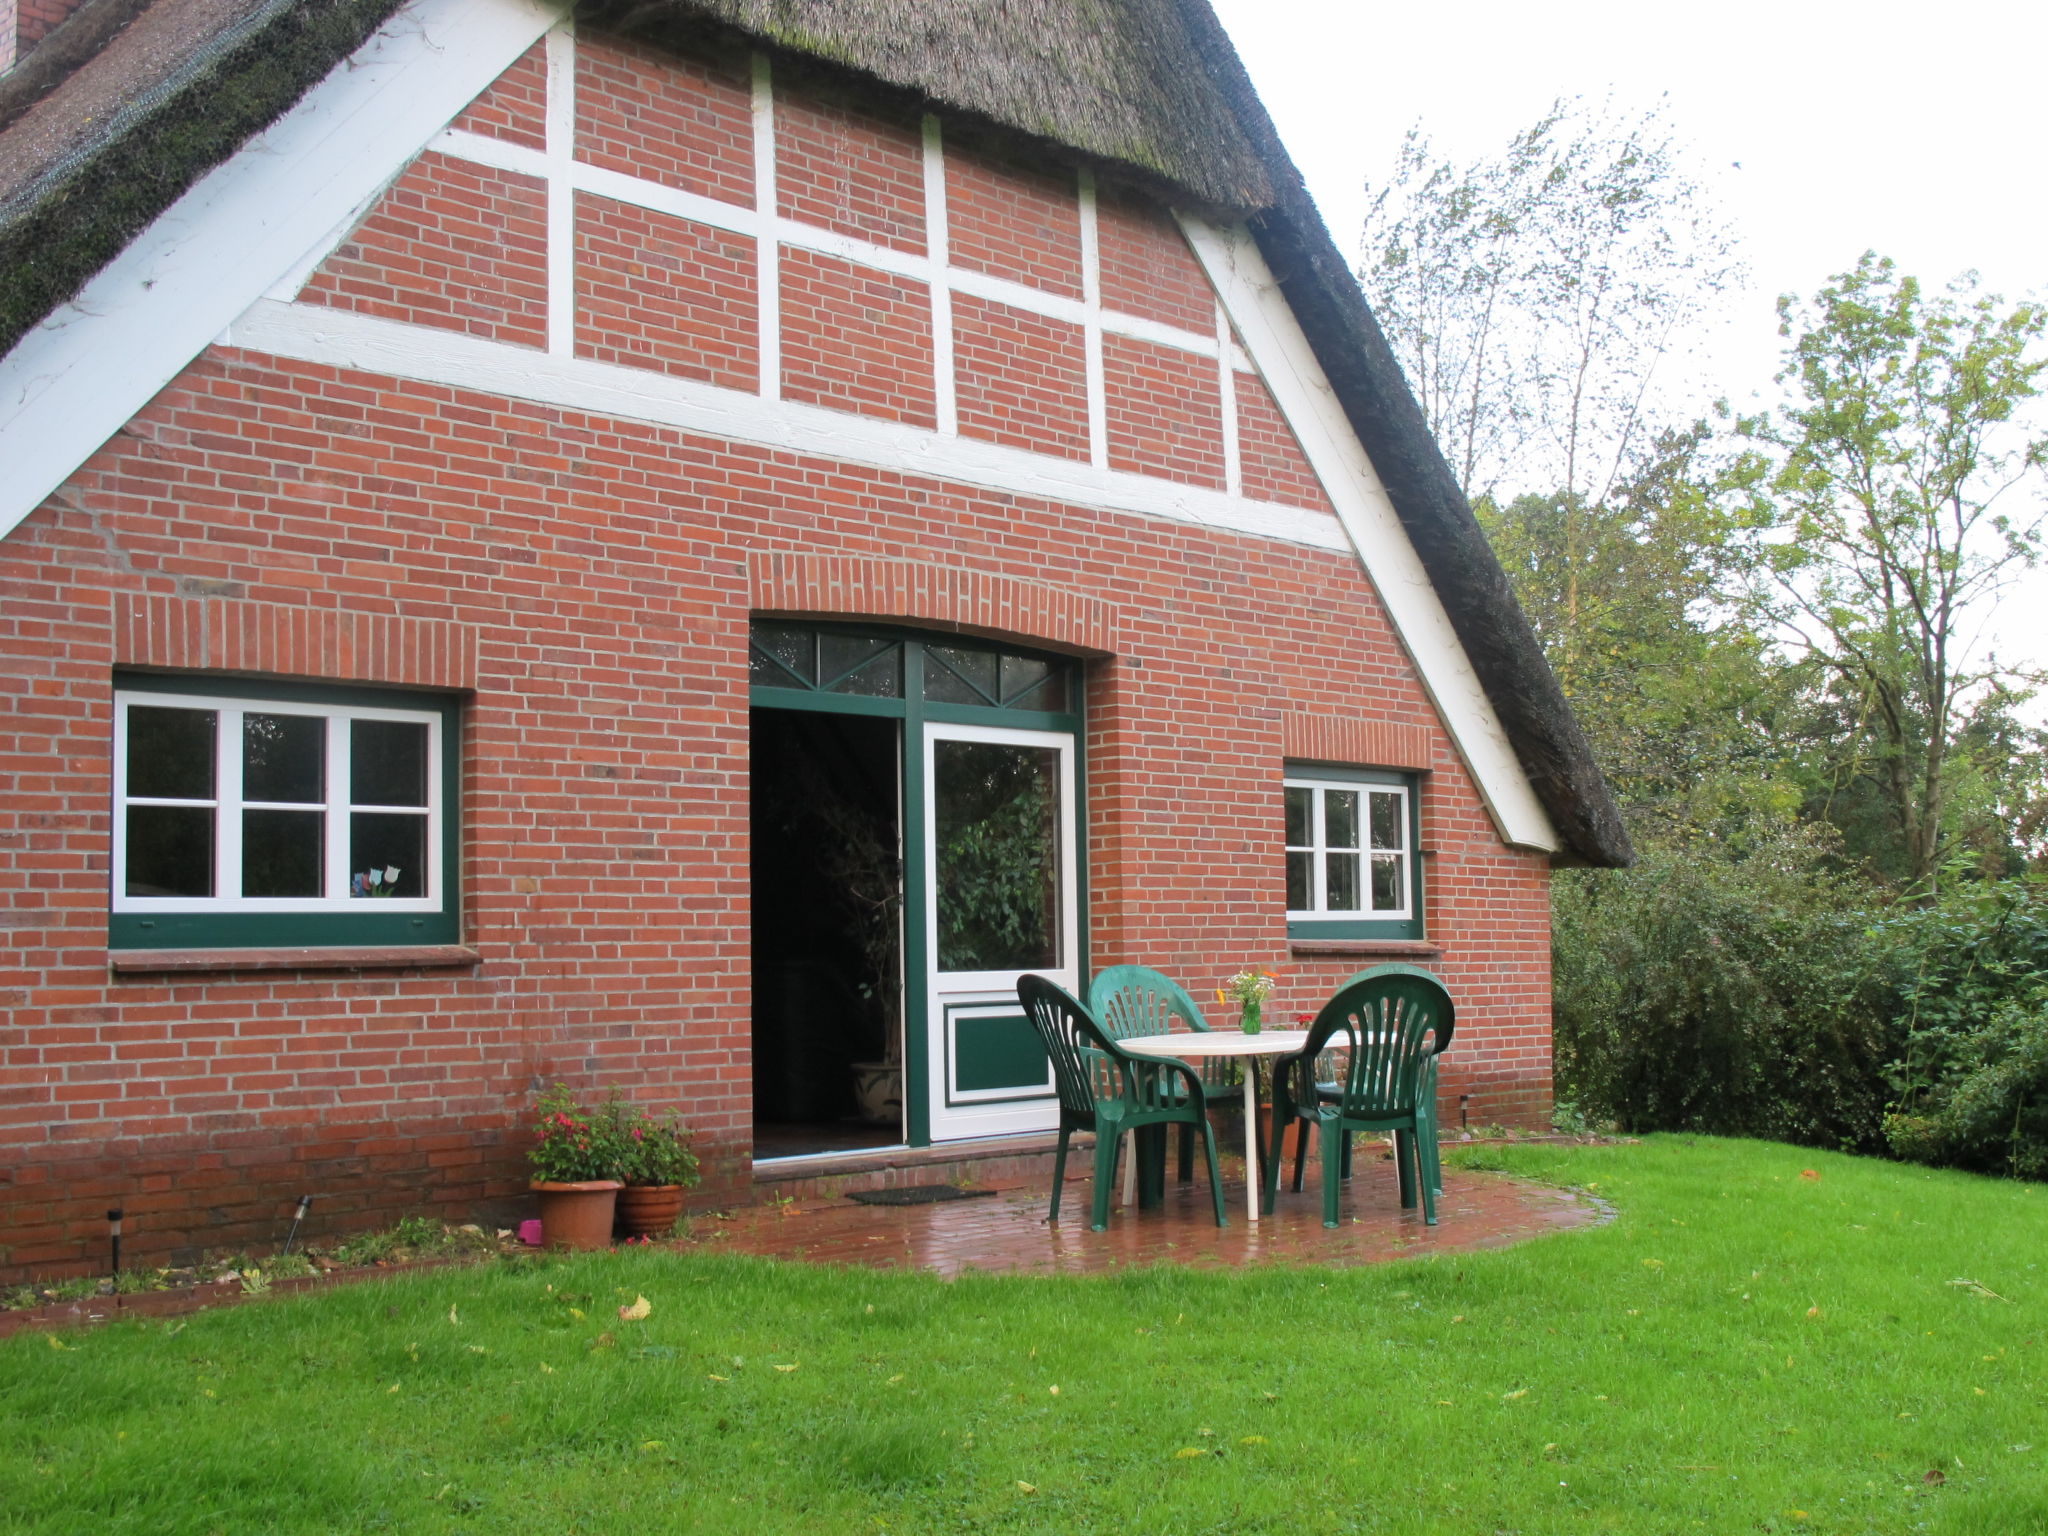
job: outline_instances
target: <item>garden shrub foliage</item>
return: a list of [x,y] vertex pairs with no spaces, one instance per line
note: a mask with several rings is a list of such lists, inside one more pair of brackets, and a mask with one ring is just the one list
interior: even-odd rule
[[1937,904],[1872,907],[1870,888],[1820,871],[1802,830],[1788,829],[1741,848],[1706,842],[1648,849],[1626,872],[1561,871],[1554,886],[1554,1014],[1558,1094],[1574,1113],[1634,1131],[1670,1129],[1745,1135],[1854,1149],[2031,1178],[2048,1177],[2048,887],[2037,879],[1955,884]]

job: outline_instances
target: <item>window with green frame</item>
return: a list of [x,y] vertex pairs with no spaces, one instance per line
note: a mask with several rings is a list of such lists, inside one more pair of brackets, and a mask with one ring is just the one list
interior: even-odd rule
[[1416,852],[1419,829],[1417,781],[1412,774],[1290,763],[1283,780],[1287,913],[1290,936],[1309,938],[1418,938],[1422,937],[1420,864]]
[[457,705],[452,697],[210,677],[125,675],[115,678],[109,943],[114,948],[167,948],[443,944],[459,938],[457,831]]

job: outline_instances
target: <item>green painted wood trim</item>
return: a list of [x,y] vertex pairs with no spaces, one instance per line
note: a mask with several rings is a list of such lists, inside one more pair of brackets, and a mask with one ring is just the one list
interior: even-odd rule
[[929,1047],[930,965],[928,922],[931,898],[925,876],[927,861],[925,749],[923,708],[924,657],[921,645],[907,644],[902,658],[906,716],[902,737],[902,805],[899,813],[902,832],[904,881],[903,922],[903,1029],[905,1137],[911,1147],[931,1145],[930,1100],[932,1066]]

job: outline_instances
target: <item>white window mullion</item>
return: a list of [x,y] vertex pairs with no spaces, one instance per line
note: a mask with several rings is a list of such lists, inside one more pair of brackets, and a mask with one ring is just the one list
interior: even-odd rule
[[217,714],[216,779],[215,788],[216,822],[215,828],[216,862],[214,889],[217,898],[240,899],[243,837],[241,809],[243,785],[243,710],[222,708]]
[[350,720],[346,715],[329,716],[326,737],[326,775],[324,789],[324,827],[323,894],[330,899],[347,898],[349,894],[348,814],[350,745]]

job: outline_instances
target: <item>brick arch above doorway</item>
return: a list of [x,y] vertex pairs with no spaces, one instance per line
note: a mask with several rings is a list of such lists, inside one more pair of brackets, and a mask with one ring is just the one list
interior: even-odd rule
[[852,556],[763,553],[749,560],[750,606],[756,612],[902,619],[1040,641],[1066,650],[1101,655],[1116,654],[1118,614],[1114,604],[1056,587],[952,566]]

